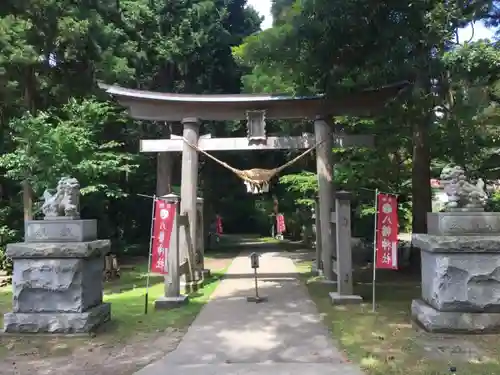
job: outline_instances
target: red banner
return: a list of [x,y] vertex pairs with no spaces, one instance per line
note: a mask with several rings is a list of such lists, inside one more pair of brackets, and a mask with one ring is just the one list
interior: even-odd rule
[[216,232],[218,235],[222,235],[223,233],[222,219],[221,216],[217,215],[216,216]]
[[151,266],[151,272],[156,273],[165,274],[169,273],[166,267],[169,246],[176,212],[176,203],[168,203],[162,200],[156,200],[155,206],[152,243]]
[[286,228],[284,216],[283,214],[278,214],[277,216],[276,214],[277,226],[277,233],[280,234],[284,233],[286,230]]
[[379,193],[377,197],[377,210],[376,263],[376,268],[383,269],[398,269],[398,253],[397,249],[398,241],[398,223],[397,196]]

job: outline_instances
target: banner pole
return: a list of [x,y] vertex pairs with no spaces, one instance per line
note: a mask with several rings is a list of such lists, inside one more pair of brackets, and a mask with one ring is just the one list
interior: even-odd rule
[[156,199],[156,195],[153,195],[152,213],[151,218],[151,226],[150,239],[148,257],[148,264],[146,282],[145,300],[144,303],[145,303],[144,308],[144,314],[148,315],[148,297],[149,289],[150,273],[151,267],[152,253],[153,231],[154,223]]
[[372,312],[376,311],[376,270],[377,257],[376,259],[377,251],[377,231],[378,209],[378,188],[375,191],[375,201],[374,230],[373,253],[373,267],[372,290]]

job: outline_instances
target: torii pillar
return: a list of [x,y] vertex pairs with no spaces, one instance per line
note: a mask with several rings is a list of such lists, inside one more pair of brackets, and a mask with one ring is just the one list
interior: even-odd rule
[[[180,242],[179,244],[181,257],[187,257],[191,262],[195,261],[194,257],[190,257],[190,254],[195,256],[197,249],[197,205],[198,171],[198,154],[195,149],[185,142],[183,142],[182,155],[181,188],[181,200],[180,209],[181,215],[187,214],[189,223],[189,238],[186,231],[181,229],[179,238]],[[183,129],[183,137],[191,144],[198,145],[200,122],[198,118],[190,117],[182,119]],[[200,276],[196,268],[194,276],[190,272],[186,272],[186,286],[190,288],[189,283],[198,283]],[[192,264],[190,269],[194,268],[195,264]],[[193,276],[194,280],[190,279]]]
[[316,154],[319,197],[319,212],[315,213],[319,216],[319,231],[321,244],[316,244],[321,250],[321,258],[324,277],[328,280],[333,281],[336,279],[333,267],[333,258],[336,253],[336,228],[335,224],[331,223],[331,214],[335,209],[333,175],[333,155],[332,151],[333,145],[333,136],[332,129],[322,117],[317,117],[314,122],[316,142],[323,142],[317,147]]

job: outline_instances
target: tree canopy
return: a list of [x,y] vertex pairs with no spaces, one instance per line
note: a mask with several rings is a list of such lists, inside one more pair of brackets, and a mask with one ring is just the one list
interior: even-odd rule
[[[331,119],[336,128],[347,132],[375,134],[377,140],[375,149],[333,149],[336,162],[334,177],[337,187],[355,192],[355,235],[371,238],[374,188],[399,193],[401,230],[426,231],[426,213],[432,209],[430,179],[439,175],[439,170],[448,163],[462,164],[470,176],[499,180],[499,148],[500,49],[497,40],[457,41],[457,29],[473,22],[482,22],[497,31],[500,23],[499,1],[388,0],[376,2],[365,0],[272,0],[273,27],[261,32],[259,15],[242,0],[119,0],[110,2],[53,0],[4,0],[0,5],[0,169],[0,246],[22,238],[23,220],[39,216],[39,197],[45,189],[53,187],[59,177],[70,174],[81,181],[83,216],[99,219],[100,237],[111,238],[114,251],[125,254],[135,251],[143,254],[149,234],[150,205],[136,194],[164,194],[180,184],[180,155],[139,154],[139,140],[180,134],[181,124],[135,121],[98,89],[98,82],[165,92],[202,93],[271,93],[340,95],[351,90],[407,80],[412,88],[390,103],[381,115],[371,118],[338,117]],[[267,233],[274,200],[279,200],[292,236],[300,232],[305,212],[314,200],[317,192],[314,157],[302,160],[275,184],[269,196],[249,197],[238,179],[212,161],[201,158],[200,193],[205,199],[207,217],[222,214],[227,231]],[[291,156],[286,152],[226,153],[219,157],[240,168],[275,167]],[[245,135],[244,122],[204,122],[202,131],[220,137]],[[308,122],[268,121],[269,133],[294,134],[313,130]],[[157,158],[169,158],[165,166],[156,180]]]
[[[344,184],[340,176],[347,174],[358,175],[363,169],[362,178],[343,180],[357,183],[349,186],[352,190],[362,180],[365,187],[384,186],[411,196],[413,232],[426,232],[426,213],[431,210],[431,192],[429,180],[436,172],[432,166],[450,162],[471,164],[478,148],[490,154],[494,139],[489,135],[485,144],[480,142],[485,130],[478,127],[478,115],[488,123],[488,129],[495,132],[494,128],[497,100],[494,94],[498,79],[498,47],[491,42],[485,41],[457,43],[457,29],[483,19],[493,25],[499,2],[491,1],[455,2],[432,0],[384,1],[376,3],[360,0],[352,1],[321,0],[315,1],[274,2],[273,9],[277,18],[273,28],[249,37],[234,52],[241,61],[254,70],[242,79],[254,90],[273,89],[282,86],[293,87],[293,92],[337,94],[362,87],[374,87],[402,80],[412,81],[413,89],[388,108],[385,114],[370,121],[340,118],[335,119],[339,126],[354,129],[368,126],[380,138],[375,156],[370,151],[352,152],[356,167],[345,158],[345,167],[338,167],[338,185]],[[388,160],[395,164],[395,185],[391,186],[391,179],[370,181],[370,170],[378,171],[389,167]],[[465,153],[452,139],[461,140],[470,151]],[[436,117],[438,110],[447,110],[441,118]],[[287,175],[283,182],[298,181]],[[476,165],[472,172],[481,172]],[[480,91],[488,95],[475,96]],[[482,133],[471,138],[472,133]],[[278,84],[275,77],[282,77]]]

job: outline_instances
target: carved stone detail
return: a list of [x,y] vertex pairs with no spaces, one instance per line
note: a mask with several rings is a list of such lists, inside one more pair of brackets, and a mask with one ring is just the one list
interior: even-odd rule
[[69,177],[64,177],[59,180],[55,193],[51,194],[47,189],[43,194],[44,202],[42,206],[42,210],[45,220],[56,220],[59,218],[64,218],[66,219],[71,218],[76,219],[80,218],[79,205],[80,185],[77,179]]
[[442,170],[440,178],[441,182],[448,197],[448,201],[445,205],[445,211],[451,212],[454,211],[464,211],[466,212],[483,211],[488,199],[488,196],[485,190],[485,182],[480,178],[478,179],[475,185],[468,181],[463,168],[459,166],[447,166]]

